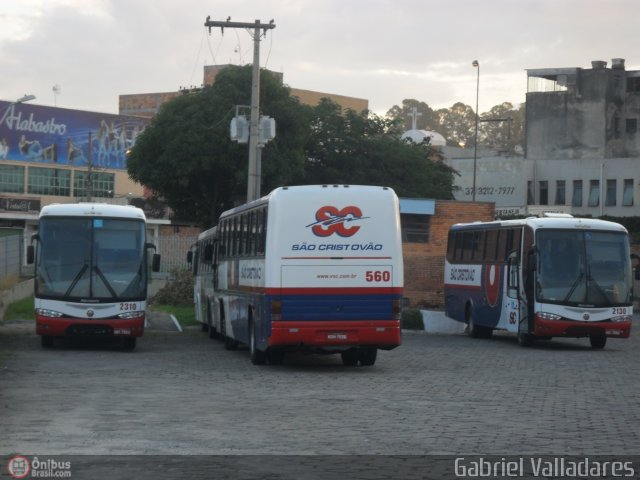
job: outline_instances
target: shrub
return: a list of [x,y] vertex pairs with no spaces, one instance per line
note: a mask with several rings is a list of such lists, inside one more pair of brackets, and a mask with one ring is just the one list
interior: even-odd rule
[[423,330],[424,326],[420,310],[414,309],[407,309],[403,310],[401,320],[401,326],[403,329],[418,330]]
[[163,287],[150,299],[150,303],[154,304],[175,305],[193,305],[193,299],[194,279],[191,271],[186,269],[176,268],[171,271],[169,279],[164,287]]

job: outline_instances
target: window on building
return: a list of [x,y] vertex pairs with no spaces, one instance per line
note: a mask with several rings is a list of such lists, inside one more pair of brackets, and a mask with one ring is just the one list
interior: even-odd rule
[[540,198],[539,204],[542,205],[548,205],[548,181],[540,181],[539,184],[539,194],[540,192],[539,200]]
[[583,185],[582,180],[573,180],[573,187],[572,206],[582,206],[583,202]]
[[114,179],[115,175],[113,173],[99,172],[92,172],[91,177],[91,188],[92,192],[89,192],[87,182],[88,173],[81,171],[75,171],[73,185],[75,197],[92,197],[113,198],[114,194]]
[[617,183],[615,179],[608,179],[606,186],[606,191],[605,206],[616,206]]
[[40,168],[30,167],[28,173],[28,193],[33,194],[63,196],[71,196],[71,191],[70,185],[71,183],[71,171],[52,168]]
[[529,205],[533,205],[534,203],[533,185],[533,181],[528,181],[527,184],[527,204]]
[[622,206],[634,206],[634,189],[633,187],[634,183],[634,179],[625,179],[623,187],[623,201]]
[[7,193],[24,193],[24,187],[25,167],[8,165],[0,165],[0,192]]
[[627,92],[640,92],[640,77],[627,77]]
[[625,122],[626,127],[625,129],[626,133],[630,135],[634,135],[637,131],[637,119],[633,118],[627,118]]
[[588,202],[588,206],[593,207],[598,206],[600,202],[600,185],[599,180],[590,180],[590,186]]
[[613,119],[613,134],[616,139],[621,137],[621,131],[620,118],[616,116]]
[[557,180],[556,183],[555,201],[555,205],[565,205],[566,201],[565,182],[564,180]]
[[402,241],[408,243],[429,243],[430,215],[412,214],[401,214],[401,223]]

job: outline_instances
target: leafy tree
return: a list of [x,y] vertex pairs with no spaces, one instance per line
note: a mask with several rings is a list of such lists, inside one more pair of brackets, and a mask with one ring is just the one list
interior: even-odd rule
[[[400,141],[403,130],[399,121],[363,112],[342,111],[340,106],[325,98],[317,107],[303,106],[279,80],[267,72],[261,74],[261,91],[262,111],[277,120],[277,136],[262,149],[262,191],[267,192],[280,185],[336,183],[345,184],[369,184],[390,186],[401,196],[452,198],[454,171],[441,162],[430,160],[434,153],[427,144],[413,145]],[[147,186],[166,200],[178,218],[195,221],[206,227],[214,224],[222,211],[244,201],[246,195],[248,144],[239,145],[230,140],[228,130],[236,105],[250,104],[251,72],[250,67],[228,67],[218,74],[215,84],[199,92],[178,97],[164,104],[151,123],[139,137],[128,161],[128,171],[131,178]]]
[[498,150],[513,151],[516,145],[524,145],[524,105],[517,109],[509,102],[505,102],[492,107],[490,111],[482,114],[479,129],[479,142],[483,145]]
[[[199,92],[180,96],[164,104],[151,123],[138,138],[128,160],[128,171],[131,178],[147,186],[167,201],[178,218],[195,221],[205,226],[212,225],[222,211],[244,200],[246,196],[248,152],[248,145],[232,142],[229,137],[229,123],[235,112],[235,105],[246,105],[250,103],[251,81],[251,67],[230,67],[220,72],[213,86],[204,88]],[[303,168],[303,146],[306,138],[304,126],[307,121],[309,109],[301,105],[279,81],[267,71],[261,74],[262,110],[278,120],[278,136],[263,148],[262,165],[263,185],[267,188],[288,183],[301,176]]]
[[343,114],[338,105],[325,99],[315,110],[315,117],[311,126],[311,137],[306,149],[307,159],[307,177],[310,183],[365,184],[391,186],[399,196],[425,197],[451,199],[452,195],[454,171],[441,162],[429,159],[434,153],[428,144],[415,145],[401,141],[400,136],[403,130],[399,124],[399,120],[389,119],[365,112],[358,114],[349,110]]
[[405,131],[412,129],[413,115],[413,110],[415,107],[417,116],[416,121],[416,128],[421,130],[438,131],[439,123],[439,118],[435,111],[427,104],[414,99],[406,99],[402,101],[402,107],[395,105],[386,113],[387,117],[401,121]]

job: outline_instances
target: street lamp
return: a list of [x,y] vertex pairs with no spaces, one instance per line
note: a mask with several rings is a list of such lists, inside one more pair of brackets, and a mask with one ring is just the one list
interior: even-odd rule
[[473,174],[472,199],[475,203],[476,197],[476,176],[477,154],[478,132],[478,111],[479,89],[479,75],[480,69],[479,62],[475,59],[472,63],[473,67],[477,68],[476,100],[475,119],[474,151],[473,168]]
[[14,102],[16,104],[25,102],[33,100],[36,98],[35,95],[29,94],[21,97]]

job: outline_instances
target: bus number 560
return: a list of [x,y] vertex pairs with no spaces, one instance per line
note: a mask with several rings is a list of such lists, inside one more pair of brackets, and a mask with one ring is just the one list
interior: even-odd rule
[[366,271],[365,278],[367,282],[389,282],[391,275],[389,271]]

